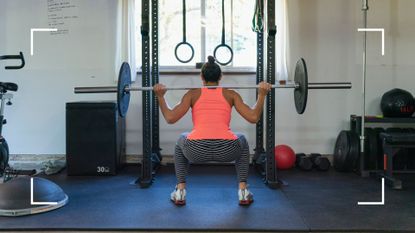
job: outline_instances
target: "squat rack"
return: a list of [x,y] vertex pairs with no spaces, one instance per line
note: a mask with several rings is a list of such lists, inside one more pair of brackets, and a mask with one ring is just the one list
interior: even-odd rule
[[[142,96],[143,154],[140,173],[136,183],[145,188],[152,184],[156,170],[162,160],[159,136],[159,115],[157,97],[151,92],[143,91]],[[266,116],[265,127],[266,138],[265,149],[263,139],[264,134],[263,127],[264,123],[262,117],[256,126],[256,145],[254,159],[254,163],[264,177],[264,182],[271,188],[277,188],[280,184],[278,177],[274,156],[275,136],[275,89],[272,89],[267,96],[265,112]],[[141,16],[142,22],[141,28],[142,44],[142,87],[148,87],[159,82],[159,72],[158,25],[159,21],[158,16],[158,0],[151,0],[151,21],[150,18],[150,0],[142,0]],[[276,64],[275,49],[275,39],[277,32],[277,28],[275,22],[275,0],[267,0],[267,36],[266,59],[266,81],[275,85],[275,68]],[[257,32],[257,59],[256,76],[257,84],[264,80],[264,35],[263,28]],[[264,7],[264,0],[258,0],[262,5]],[[265,9],[261,8],[261,14],[263,15]],[[151,47],[150,44],[150,33],[151,35]],[[151,34],[150,31],[150,22],[151,24]]]

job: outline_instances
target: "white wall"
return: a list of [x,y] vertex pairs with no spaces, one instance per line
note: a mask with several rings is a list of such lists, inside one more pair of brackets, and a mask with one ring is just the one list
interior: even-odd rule
[[[81,22],[74,26],[70,35],[51,37],[48,33],[36,35],[35,56],[29,57],[29,32],[31,27],[47,27],[46,0],[0,0],[0,54],[14,54],[21,50],[26,54],[27,64],[24,69],[10,72],[0,68],[0,81],[16,81],[21,89],[15,94],[14,105],[6,109],[7,124],[4,133],[10,145],[12,154],[65,154],[65,103],[69,101],[101,99],[114,99],[114,95],[73,95],[73,86],[104,85],[114,85],[114,73],[116,0],[97,0],[79,1]],[[362,21],[360,0],[288,0],[290,39],[290,64],[294,64],[300,55],[307,60],[310,82],[335,81],[351,81],[354,89],[347,91],[310,91],[309,103],[305,114],[300,116],[296,114],[293,104],[292,90],[278,90],[276,107],[277,143],[285,143],[291,145],[296,151],[311,152],[332,153],[335,139],[339,131],[348,127],[349,114],[360,114],[361,93],[362,34],[356,32]],[[412,12],[415,7],[415,0],[370,0],[369,27],[384,27],[386,32],[386,53],[383,58],[380,54],[380,34],[368,33],[368,75],[367,104],[368,114],[375,115],[380,114],[379,99],[382,94],[393,87],[402,87],[414,93],[413,76],[415,69],[412,53],[415,49],[415,17]],[[127,154],[141,154],[141,94],[133,93],[127,121]],[[172,154],[176,138],[182,132],[191,129],[191,119],[189,114],[175,125],[167,125],[161,119],[161,145],[163,154]],[[232,125],[233,129],[247,134],[253,148],[255,136],[255,127],[234,114]],[[160,81],[169,85],[195,84],[199,82],[199,77],[180,76],[162,76]],[[255,82],[255,76],[229,76],[224,78],[226,83],[251,84]],[[171,104],[178,101],[183,93],[179,92],[171,92],[166,95]],[[254,93],[249,91],[240,91],[247,102],[253,105],[255,98]]]
[[48,33],[35,33],[34,42],[34,56],[30,56],[30,28],[48,28],[47,15],[47,0],[1,0],[0,5],[0,54],[17,54],[20,50],[25,54],[26,66],[20,70],[3,70],[4,65],[10,63],[0,62],[0,81],[16,82],[20,87],[13,100],[14,105],[7,107],[5,112],[8,123],[4,129],[4,134],[9,143],[12,154],[65,154],[65,102],[81,100],[91,100],[95,98],[113,99],[112,95],[90,96],[74,96],[73,91],[74,86],[103,85],[114,84],[115,25],[116,1],[111,0],[77,1],[79,21],[74,21],[71,25],[69,34],[52,36]]
[[[358,27],[362,27],[362,0],[288,0],[290,38],[291,64],[295,64],[296,59],[301,56],[307,60],[310,82],[321,82],[326,80],[337,81],[350,81],[354,84],[352,91],[311,91],[306,113],[302,116],[287,114],[281,109],[277,110],[279,116],[277,136],[281,143],[287,143],[294,146],[296,150],[309,152],[316,151],[326,153],[332,152],[336,136],[341,129],[348,128],[349,114],[361,114],[361,85],[363,35],[356,32]],[[381,94],[394,87],[404,88],[415,94],[414,89],[414,62],[412,54],[415,48],[413,42],[415,38],[415,17],[413,13],[415,1],[407,0],[369,0],[368,27],[385,28],[385,56],[381,57],[381,33],[368,33],[367,114],[374,115],[381,114],[379,106]]]

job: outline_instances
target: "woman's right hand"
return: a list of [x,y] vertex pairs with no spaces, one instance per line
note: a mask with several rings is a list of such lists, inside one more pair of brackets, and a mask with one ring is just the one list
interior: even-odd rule
[[153,90],[156,96],[159,97],[159,98],[164,96],[167,91],[166,86],[162,84],[156,84],[153,86]]
[[266,96],[271,89],[272,87],[272,85],[266,82],[261,82],[260,84],[259,82],[258,89],[258,95],[262,96]]

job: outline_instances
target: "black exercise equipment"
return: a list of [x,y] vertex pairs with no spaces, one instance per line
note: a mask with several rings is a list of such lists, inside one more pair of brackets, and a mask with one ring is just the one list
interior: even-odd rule
[[130,92],[127,92],[123,90],[128,87],[131,83],[131,71],[130,67],[128,63],[124,62],[121,67],[119,72],[119,76],[117,88],[117,100],[118,112],[121,117],[125,117],[127,113],[129,105],[130,99]]
[[[151,8],[152,18],[152,25],[151,23],[152,30],[151,39],[152,43],[151,50],[152,48],[151,65],[151,85],[153,86],[159,82],[159,44],[158,40],[159,35],[159,31],[158,27],[159,23],[158,16],[158,0],[153,0]],[[152,118],[151,127],[152,135],[151,144],[152,142],[151,151],[151,160],[153,161],[154,167],[159,167],[162,160],[159,135],[159,107],[158,100],[156,95],[152,95],[151,108],[151,120]],[[157,160],[157,164],[155,164]]]
[[299,88],[295,89],[294,92],[294,100],[296,109],[299,114],[305,113],[304,112],[306,108],[308,95],[308,74],[306,65],[305,60],[302,58],[297,61],[295,68],[294,79],[295,82],[299,84]]
[[116,175],[118,170],[122,168],[126,161],[125,154],[125,119],[119,116],[116,103],[113,101],[100,102],[74,102],[66,103],[66,153],[67,175],[90,175],[99,176]]
[[[225,33],[226,35],[225,26],[225,6],[224,0],[222,0],[222,31],[221,44],[218,45],[214,50],[214,56],[216,60],[217,63],[223,66],[225,66],[231,63],[233,59],[233,55],[234,56],[232,48],[228,45],[226,44]],[[230,54],[230,58],[226,61],[221,61],[217,56],[217,52],[220,48],[224,48],[228,50]]]
[[21,62],[21,64],[17,66],[6,66],[5,69],[20,69],[24,67],[25,65],[25,61],[24,56],[22,52],[20,52],[19,55],[6,55],[0,56],[0,60],[20,60]]
[[314,168],[319,171],[328,171],[330,168],[331,164],[328,158],[322,156],[321,154],[317,153],[311,153],[309,157],[312,163]]
[[[19,216],[40,213],[50,211],[64,206],[68,201],[68,197],[59,186],[52,182],[45,179],[28,177],[34,174],[35,170],[14,170],[8,166],[9,149],[6,141],[2,134],[2,127],[6,122],[4,118],[4,108],[7,100],[7,104],[11,105],[10,99],[14,96],[6,91],[18,91],[18,86],[14,83],[0,83],[0,99],[1,99],[0,114],[0,176],[3,176],[4,183],[0,184],[0,216]],[[8,69],[21,69],[24,65],[24,55],[21,53],[17,56],[12,55],[0,56],[0,60],[9,59],[19,59],[23,62],[20,66],[8,67]],[[33,200],[31,200],[31,187],[33,187]],[[24,177],[16,177],[19,175],[27,175]],[[31,179],[33,179],[33,186],[31,186]],[[30,202],[32,201],[37,202],[37,204]]]
[[[195,53],[194,50],[193,46],[189,43],[187,42],[186,35],[186,0],[182,0],[182,4],[183,10],[182,9],[183,21],[183,26],[182,24],[183,30],[183,37],[182,42],[178,43],[175,48],[175,56],[178,61],[182,63],[186,63],[190,62],[193,58]],[[191,54],[189,58],[187,59],[181,59],[178,54],[179,47],[186,46],[190,48],[191,50]]]
[[394,173],[394,158],[399,151],[408,149],[409,148],[415,148],[415,132],[389,132],[380,133],[380,137],[382,141],[383,149],[385,158],[384,171],[381,175],[385,178],[385,182],[389,185],[391,185],[393,189],[402,189],[402,181],[395,177],[393,173]]
[[[68,197],[60,187],[51,181],[41,178],[25,176],[26,177],[19,177],[0,185],[0,216],[19,216],[35,214],[50,211],[64,206],[68,201]],[[33,200],[31,200],[31,188],[33,188]],[[31,179],[33,179],[33,187],[31,184]],[[38,203],[38,204],[32,203],[31,201]]]
[[[263,117],[264,113],[261,113],[260,119],[256,124],[256,145],[254,149],[254,154],[252,162],[255,168],[261,176],[265,175],[265,166],[266,155],[264,147],[264,121]],[[256,83],[257,85],[263,81],[264,81],[264,37],[263,26],[256,28],[255,33],[256,31],[257,45],[257,49],[256,70]],[[257,24],[263,24],[263,20],[264,8],[257,5],[259,4],[262,6],[264,0],[256,0],[256,14],[260,14],[262,17],[258,17],[261,19],[261,23],[257,22]],[[257,94],[256,98],[258,98],[258,90]]]
[[333,155],[333,165],[336,170],[342,172],[350,172],[356,169],[357,164],[359,157],[359,138],[357,132],[343,130],[339,134],[336,140],[335,147]]
[[[279,179],[279,177],[275,159],[275,147],[276,143],[275,134],[275,89],[272,89],[270,93],[266,96],[266,102],[264,111],[265,113],[265,128],[266,132],[265,137],[265,151],[264,178],[266,183],[269,187],[274,189],[279,187],[285,183]],[[266,67],[265,75],[266,73],[266,81],[271,84],[274,84],[276,79],[276,59],[275,52],[276,43],[275,38],[277,33],[275,19],[275,1],[268,1],[267,8],[267,43],[266,50],[267,52],[265,68]]]
[[415,102],[413,97],[411,93],[405,90],[399,89],[400,88],[395,88],[383,94],[381,101],[381,108],[382,112],[385,117],[411,117],[415,110]]
[[8,165],[9,159],[9,148],[6,140],[2,135],[2,133],[3,125],[7,123],[6,119],[4,119],[4,111],[5,105],[12,105],[11,100],[13,96],[12,94],[6,92],[11,91],[17,91],[18,87],[17,84],[13,83],[6,83],[0,82],[0,99],[1,103],[0,110],[0,177],[4,176],[6,169],[10,166]]
[[[382,142],[380,138],[380,134],[386,131],[382,128],[380,127],[376,127],[378,128],[374,128],[375,133],[376,137],[376,141],[373,142],[376,142],[377,152],[375,156],[376,158],[375,165],[375,169],[377,169],[378,170],[383,168],[383,156],[384,158],[383,151],[383,147]],[[374,147],[373,144],[372,147]]]
[[365,160],[366,168],[370,170],[371,169],[375,169],[377,166],[379,151],[379,135],[374,129],[370,128],[366,128],[365,131],[366,138],[365,143],[366,144],[365,149]]
[[313,167],[313,163],[310,158],[303,153],[297,153],[296,156],[296,167],[304,171],[311,171]]

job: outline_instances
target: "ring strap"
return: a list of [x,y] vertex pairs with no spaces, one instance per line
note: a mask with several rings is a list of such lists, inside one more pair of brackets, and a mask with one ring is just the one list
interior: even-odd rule
[[225,13],[224,0],[222,0],[222,44],[225,44]]
[[184,0],[182,1],[183,5],[182,3],[183,9],[182,8],[183,21],[183,30],[182,28],[183,34],[183,42],[186,42],[186,0]]

